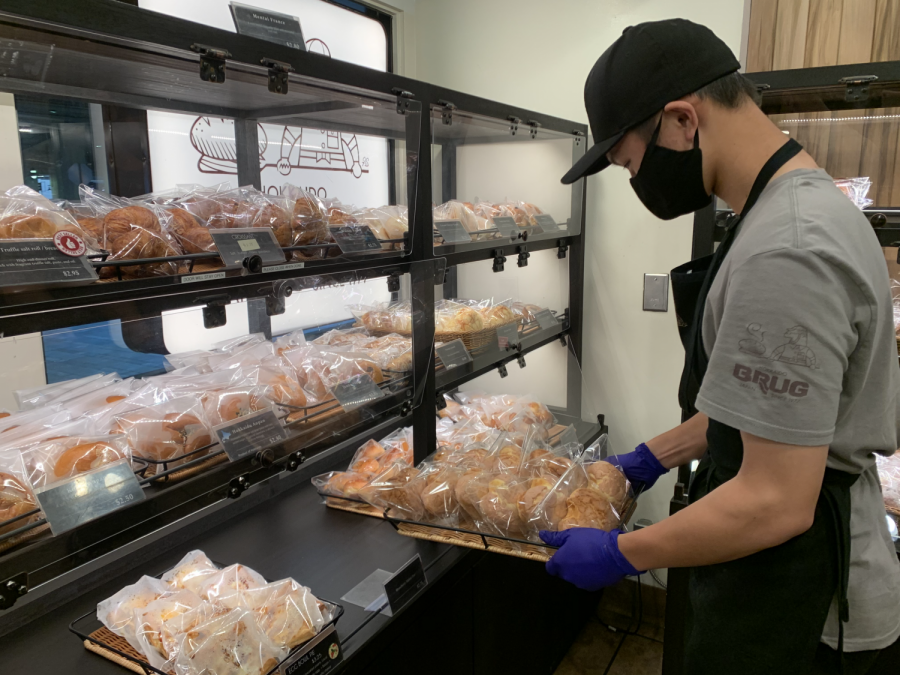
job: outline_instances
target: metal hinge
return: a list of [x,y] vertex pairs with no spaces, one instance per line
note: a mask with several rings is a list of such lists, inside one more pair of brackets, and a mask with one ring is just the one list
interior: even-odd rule
[[10,609],[20,597],[24,596],[27,592],[27,572],[22,572],[0,584],[0,610]]
[[869,98],[869,84],[876,81],[879,77],[872,75],[864,75],[860,76],[853,76],[841,78],[838,83],[846,85],[845,98],[845,102],[854,102],[863,101]]
[[521,119],[517,117],[513,116],[508,116],[508,120],[510,123],[510,131],[511,135],[516,135],[518,128],[519,124],[521,123]]
[[387,278],[387,284],[389,293],[394,293],[399,292],[400,288],[400,272],[392,272]]
[[530,134],[531,132],[531,139],[535,139],[537,135],[539,130],[543,126],[538,121],[534,120],[529,120],[528,123],[531,129]]
[[504,378],[508,376],[508,372],[507,368],[505,364],[500,364],[498,367],[498,372],[501,378]]
[[443,125],[452,125],[452,117],[453,113],[457,108],[457,106],[451,102],[443,100],[438,100],[438,105],[442,106],[441,116]]
[[288,63],[266,58],[262,58],[260,62],[264,66],[268,68],[268,88],[271,93],[287,94],[288,90],[289,73],[294,71],[294,68]]
[[226,307],[230,302],[230,297],[226,294],[197,298],[196,303],[206,303],[202,310],[205,329],[214,328],[226,325],[227,320],[226,311]]
[[302,452],[293,452],[289,457],[286,466],[286,470],[292,472],[298,469],[300,465],[304,463],[306,459]]
[[495,273],[504,271],[505,267],[506,258],[502,250],[495,250],[492,252],[493,262],[492,271]]
[[227,50],[196,43],[191,45],[191,49],[200,54],[200,76],[202,80],[215,83],[225,83],[225,62],[227,58],[231,58],[231,53]]
[[246,475],[242,475],[231,480],[229,484],[228,497],[235,499],[237,498],[250,487],[250,482]]
[[435,399],[436,409],[438,411],[445,409],[447,406],[447,401],[442,393],[438,392]]
[[561,239],[557,241],[558,249],[557,255],[558,259],[565,259],[567,255],[568,247],[566,240]]
[[399,88],[394,88],[390,91],[396,96],[397,113],[404,115],[408,114],[410,102],[414,97],[413,93]]
[[575,144],[576,146],[580,146],[581,139],[585,137],[585,133],[579,130],[575,130],[574,129],[573,134],[575,137]]

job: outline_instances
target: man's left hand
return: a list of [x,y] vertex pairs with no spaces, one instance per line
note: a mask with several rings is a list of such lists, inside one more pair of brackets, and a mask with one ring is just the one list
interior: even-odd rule
[[546,568],[548,573],[561,578],[584,590],[593,591],[615,584],[626,576],[637,575],[641,573],[633,567],[619,550],[617,539],[621,532],[617,530],[609,532],[591,528],[575,528],[559,532],[541,531],[539,535],[544,542],[560,548],[547,563]]

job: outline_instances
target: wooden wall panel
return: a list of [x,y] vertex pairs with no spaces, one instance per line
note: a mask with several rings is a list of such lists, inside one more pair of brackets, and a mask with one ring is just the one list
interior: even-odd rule
[[864,122],[850,119],[865,115],[866,111],[854,110],[834,111],[832,115],[834,120],[832,134],[830,139],[827,159],[823,166],[833,178],[857,177],[861,175],[860,168],[863,140]]
[[837,64],[845,64],[866,63],[871,61],[877,0],[845,0],[841,18],[838,58]]
[[806,39],[810,0],[779,0],[776,17],[775,40],[773,59],[773,69],[778,70],[800,68],[804,66],[805,59]]
[[860,176],[869,177],[873,182],[868,196],[874,200],[876,206],[891,206],[898,139],[896,119],[879,119],[882,115],[891,114],[892,109],[867,110],[866,113],[871,119],[865,120],[864,135],[862,146]]
[[883,61],[900,60],[900,0],[878,0],[876,10],[873,47],[871,61]]
[[[804,67],[827,66],[836,65],[838,61],[838,53],[841,28],[842,11],[845,4],[844,0],[813,0],[809,6],[808,22],[806,35]],[[847,4],[852,4],[853,0],[847,0]]]
[[[778,0],[753,0],[751,8],[746,72],[765,72],[773,70],[776,20],[778,5]],[[873,8],[873,23],[874,21],[874,6]]]
[[819,166],[825,168],[828,160],[830,139],[833,126],[832,121],[832,115],[830,111],[822,112],[802,113],[798,115],[800,120],[797,131],[797,140],[813,158]]

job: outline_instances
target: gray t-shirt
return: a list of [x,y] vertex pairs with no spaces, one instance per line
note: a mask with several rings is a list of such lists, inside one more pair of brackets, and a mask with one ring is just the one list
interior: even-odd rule
[[[823,170],[794,170],[770,182],[742,224],[713,284],[705,308],[702,336],[710,361],[695,405],[712,419],[769,440],[798,445],[829,445],[828,467],[861,475],[851,490],[851,523],[850,620],[845,626],[845,651],[858,651],[884,648],[900,637],[900,567],[887,528],[874,454],[891,455],[898,447],[900,377],[888,274],[882,250],[867,220]],[[837,646],[837,616],[833,603],[822,641]]]

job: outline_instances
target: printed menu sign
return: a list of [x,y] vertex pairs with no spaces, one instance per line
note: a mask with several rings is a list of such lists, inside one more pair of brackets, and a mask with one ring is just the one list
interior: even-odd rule
[[124,459],[88,473],[80,474],[60,483],[56,483],[48,487],[35,490],[35,497],[54,535],[73,529],[87,522],[144,499],[144,493],[134,474],[128,461]]
[[334,386],[331,390],[335,398],[345,411],[349,411],[386,396],[381,389],[368,374],[362,374],[353,377]]
[[559,231],[560,227],[549,214],[540,214],[533,217],[538,226],[546,233]]
[[384,588],[392,613],[396,614],[403,606],[409,602],[416,593],[427,585],[427,580],[421,559],[417,554],[399,570],[384,582]]
[[435,225],[443,240],[443,244],[470,243],[472,239],[469,233],[459,220],[450,220],[446,221],[435,221]]
[[227,267],[241,267],[244,259],[254,255],[259,256],[264,264],[280,264],[285,263],[285,256],[271,228],[258,228],[210,229],[209,232],[220,256]]
[[338,245],[343,253],[349,253],[365,251],[379,251],[383,247],[369,226],[358,226],[333,227],[329,229],[335,241]]
[[555,327],[559,325],[558,321],[549,309],[542,309],[534,313],[534,316],[542,329],[547,329]]
[[231,1],[229,5],[236,30],[238,34],[254,37],[293,48],[306,51],[306,47],[299,18],[297,17]]
[[287,439],[286,432],[273,410],[269,409],[245,416],[231,422],[213,428],[230,461],[237,461]]
[[435,351],[446,369],[454,368],[472,362],[472,358],[461,339],[457,339],[437,347]]
[[0,285],[5,286],[40,285],[54,283],[69,283],[76,282],[89,283],[97,280],[98,276],[90,262],[85,256],[74,256],[66,255],[58,249],[52,240],[21,240],[0,242]]
[[507,238],[514,239],[518,237],[519,233],[519,228],[514,218],[509,216],[501,216],[497,217],[493,217],[492,220],[494,224],[503,236]]

